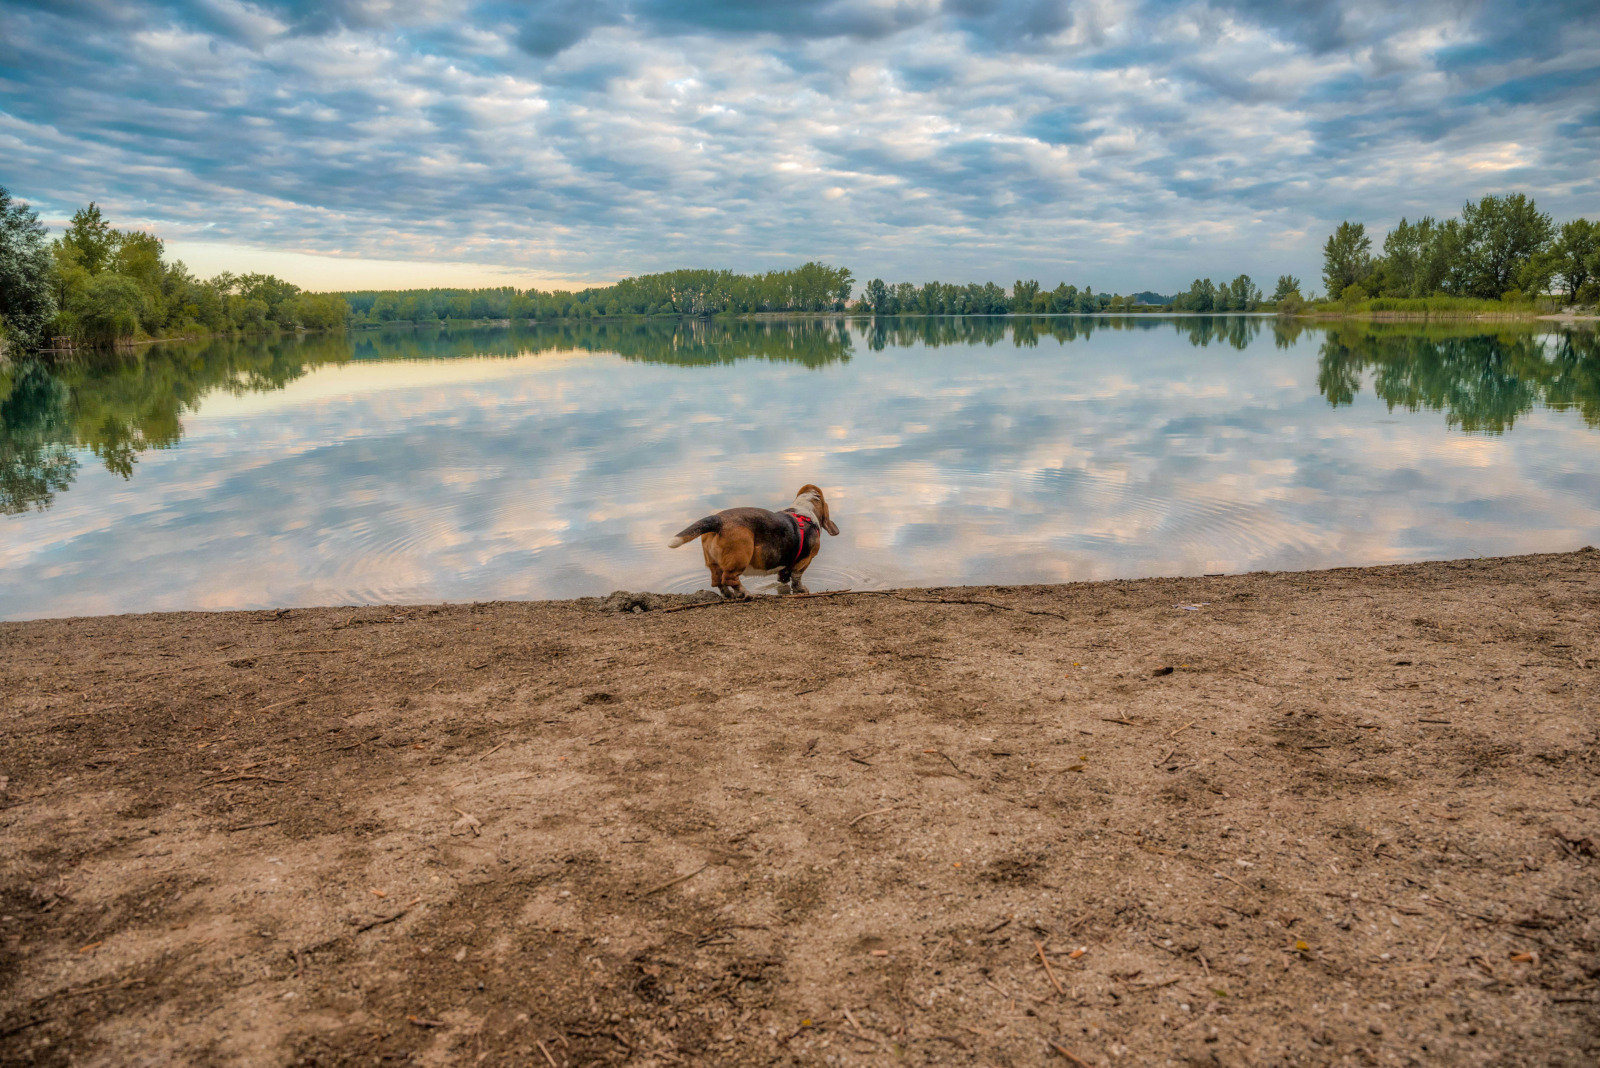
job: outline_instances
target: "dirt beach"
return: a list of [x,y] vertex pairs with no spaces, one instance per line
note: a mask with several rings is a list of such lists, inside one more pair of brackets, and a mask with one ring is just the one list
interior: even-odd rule
[[924,589],[663,611],[680,599],[644,599],[639,613],[596,601],[153,615],[0,624],[0,1063],[7,1065],[526,1065],[853,1064],[1594,1065],[1600,1047],[1600,551],[1320,572],[1025,587]]

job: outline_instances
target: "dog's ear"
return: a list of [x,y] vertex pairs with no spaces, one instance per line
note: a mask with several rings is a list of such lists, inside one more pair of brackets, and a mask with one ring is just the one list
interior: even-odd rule
[[840,533],[837,525],[833,523],[829,515],[827,504],[820,489],[816,489],[815,495],[818,517],[823,527],[831,535],[836,536]]

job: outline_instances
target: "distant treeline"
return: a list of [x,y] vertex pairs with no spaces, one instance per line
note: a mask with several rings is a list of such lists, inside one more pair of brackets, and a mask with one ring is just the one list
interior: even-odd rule
[[198,279],[180,262],[166,259],[162,240],[148,233],[114,229],[94,202],[76,213],[60,237],[50,242],[35,213],[0,187],[0,336],[25,349],[48,347],[53,341],[105,347],[141,338],[342,327],[348,310],[336,295],[307,293],[271,275],[223,273],[209,280]]
[[[1283,274],[1269,297],[1244,273],[1225,283],[1197,278],[1187,291],[1168,297],[1148,290],[1122,296],[1062,283],[1047,291],[1037,280],[1016,279],[1009,291],[996,283],[868,282],[855,302],[852,271],[812,261],[794,269],[745,275],[723,270],[680,270],[627,278],[615,284],[574,290],[436,288],[314,294],[268,274],[227,274],[199,280],[180,262],[166,260],[162,240],[147,233],[114,229],[93,202],[53,241],[32,211],[0,188],[0,338],[26,350],[58,343],[107,347],[143,338],[333,329],[346,326],[471,320],[554,321],[661,316],[698,319],[716,314],[866,312],[879,316],[1075,315],[1169,310],[1202,313],[1304,310],[1317,296],[1303,296],[1300,279]],[[1467,202],[1459,219],[1399,221],[1377,255],[1362,223],[1343,222],[1325,244],[1323,279],[1329,299],[1372,310],[1491,311],[1466,301],[1523,302],[1556,288],[1570,303],[1600,302],[1600,226],[1580,218],[1558,226],[1521,193]]]
[[995,315],[1015,313],[1087,314],[1157,308],[1173,303],[1174,298],[1149,291],[1127,296],[1099,293],[1063,283],[1053,290],[1042,290],[1038,281],[1017,281],[1010,292],[995,283],[900,283],[892,286],[877,278],[867,284],[860,302],[852,302],[852,271],[815,262],[791,270],[744,276],[727,271],[683,270],[625,279],[614,285],[571,291],[518,290],[511,287],[479,289],[430,289],[339,293],[350,305],[353,325],[494,319],[552,321],[637,316],[701,317],[715,314],[868,311],[878,315]]
[[1150,292],[1122,295],[1104,293],[1096,294],[1090,287],[1080,291],[1076,286],[1062,283],[1052,290],[1044,290],[1037,280],[1015,280],[1010,292],[993,282],[960,284],[931,281],[921,285],[907,282],[892,284],[876,278],[865,284],[859,309],[877,315],[1093,314],[1109,312],[1126,312],[1169,305],[1174,298]]
[[722,270],[688,269],[627,278],[613,285],[570,291],[517,290],[510,287],[479,289],[431,289],[343,293],[356,324],[476,319],[586,319],[622,316],[701,316],[719,313],[844,311],[853,289],[853,276],[849,270],[811,262],[794,269],[744,275]]
[[1323,279],[1329,299],[1357,302],[1375,298],[1417,299],[1438,296],[1515,302],[1549,292],[1560,292],[1569,303],[1590,305],[1600,302],[1600,225],[1581,218],[1556,226],[1551,216],[1539,211],[1533,198],[1516,193],[1466,202],[1459,218],[1440,221],[1428,215],[1413,222],[1404,218],[1385,236],[1381,254],[1373,254],[1373,243],[1362,223],[1343,222],[1325,243]]

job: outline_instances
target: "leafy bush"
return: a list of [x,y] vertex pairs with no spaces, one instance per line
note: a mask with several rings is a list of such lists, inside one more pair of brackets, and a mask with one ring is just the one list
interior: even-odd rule
[[135,336],[140,326],[140,314],[146,310],[145,295],[135,281],[122,275],[100,274],[90,278],[83,288],[73,295],[69,308],[78,335],[94,344],[108,346]]

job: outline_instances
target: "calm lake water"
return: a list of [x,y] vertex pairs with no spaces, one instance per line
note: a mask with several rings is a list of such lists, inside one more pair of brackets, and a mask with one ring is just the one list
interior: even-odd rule
[[736,503],[783,507],[805,481],[824,486],[840,528],[808,575],[811,588],[1054,581],[1362,564],[1572,549],[1600,542],[1600,347],[1593,332],[1518,325],[1288,327],[1256,317],[1119,319],[910,319],[885,329],[860,320],[440,329],[150,347],[129,358],[0,370],[0,616],[8,619],[157,610],[566,597],[629,589],[689,591],[706,586],[698,547],[666,550],[665,540],[696,517]]

